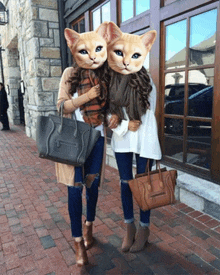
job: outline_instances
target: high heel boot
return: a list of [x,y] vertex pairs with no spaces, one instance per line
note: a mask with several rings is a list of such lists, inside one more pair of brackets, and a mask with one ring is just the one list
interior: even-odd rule
[[85,220],[83,231],[84,242],[86,250],[87,250],[92,247],[94,240],[92,233],[93,229],[92,231],[93,227],[93,223],[89,224],[91,225],[86,225],[86,221]]
[[126,235],[123,240],[122,247],[122,251],[125,252],[129,251],[130,248],[134,242],[136,230],[136,227],[134,223],[127,223],[126,226],[127,226],[126,231]]
[[82,266],[88,264],[88,259],[84,243],[84,242],[83,238],[80,242],[74,241],[75,250],[76,258],[76,262],[78,266]]
[[130,251],[131,252],[133,253],[136,252],[143,250],[144,246],[147,244],[150,233],[149,227],[141,227],[139,224],[139,227],[137,231],[137,233],[135,237],[135,241],[133,245],[131,246]]

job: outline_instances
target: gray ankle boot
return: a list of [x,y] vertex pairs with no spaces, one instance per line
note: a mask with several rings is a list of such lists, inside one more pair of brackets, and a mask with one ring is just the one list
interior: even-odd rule
[[134,242],[136,230],[136,227],[134,223],[128,223],[126,224],[127,228],[126,231],[126,235],[123,240],[122,247],[122,251],[125,252],[129,251],[130,248]]
[[150,233],[149,227],[141,227],[139,224],[139,229],[138,227],[137,233],[135,237],[135,241],[131,247],[130,250],[130,252],[135,253],[133,252],[137,252],[143,250],[144,246],[147,244]]

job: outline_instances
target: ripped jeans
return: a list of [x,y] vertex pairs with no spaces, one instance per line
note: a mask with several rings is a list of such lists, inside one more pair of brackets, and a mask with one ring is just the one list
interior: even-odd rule
[[[133,179],[132,166],[133,158],[133,154],[132,152],[120,153],[115,152],[115,155],[121,181],[121,197],[125,223],[130,223],[134,222],[133,203],[133,198],[132,193],[129,186],[128,181],[129,180]],[[146,167],[148,159],[146,158],[141,157],[137,154],[135,154],[136,160],[137,174],[140,174],[145,172]],[[142,211],[140,208],[140,222],[141,226],[149,226],[150,220],[150,211]],[[153,162],[153,160],[150,160],[150,170],[151,170]]]
[[75,184],[78,186],[68,186],[68,207],[71,224],[71,231],[73,237],[82,237],[82,196],[83,186],[85,183],[86,189],[86,196],[87,206],[86,221],[92,222],[95,220],[96,208],[98,197],[98,188],[100,180],[100,175],[99,175],[102,163],[104,146],[104,137],[100,137],[96,143],[91,153],[87,159],[84,165],[84,174],[83,171],[83,167],[75,167]]

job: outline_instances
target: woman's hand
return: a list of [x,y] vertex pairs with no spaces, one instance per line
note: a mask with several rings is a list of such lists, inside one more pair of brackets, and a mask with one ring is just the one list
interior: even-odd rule
[[134,132],[138,130],[141,123],[139,120],[131,120],[133,121],[129,121],[128,127],[128,131],[129,130]]
[[111,129],[114,129],[118,126],[119,120],[118,116],[114,114],[115,115],[112,115],[109,121],[108,127]]
[[99,84],[95,86],[90,89],[87,93],[89,100],[92,100],[100,95],[100,85]]

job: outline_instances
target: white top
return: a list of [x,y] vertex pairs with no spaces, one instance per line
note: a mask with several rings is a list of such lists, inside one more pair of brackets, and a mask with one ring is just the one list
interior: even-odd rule
[[[76,109],[75,112],[76,117],[77,121],[80,121],[85,122],[83,118],[83,116],[81,112],[80,107]],[[101,125],[100,125],[96,127],[95,128],[95,129],[100,131],[101,132],[101,136],[105,137],[104,136],[104,128],[102,123]],[[74,93],[73,98],[77,98],[78,97],[78,93],[76,93],[78,92]]]
[[135,153],[140,154],[141,157],[153,159],[160,160],[162,156],[158,136],[157,122],[155,117],[156,101],[156,87],[151,79],[152,90],[149,97],[150,109],[147,109],[147,112],[141,118],[142,123],[137,131],[133,132],[128,130],[128,126],[129,120],[125,106],[123,109],[126,120],[122,120],[122,123],[116,128],[112,130],[113,132],[111,143],[112,148],[114,152],[131,152]]

